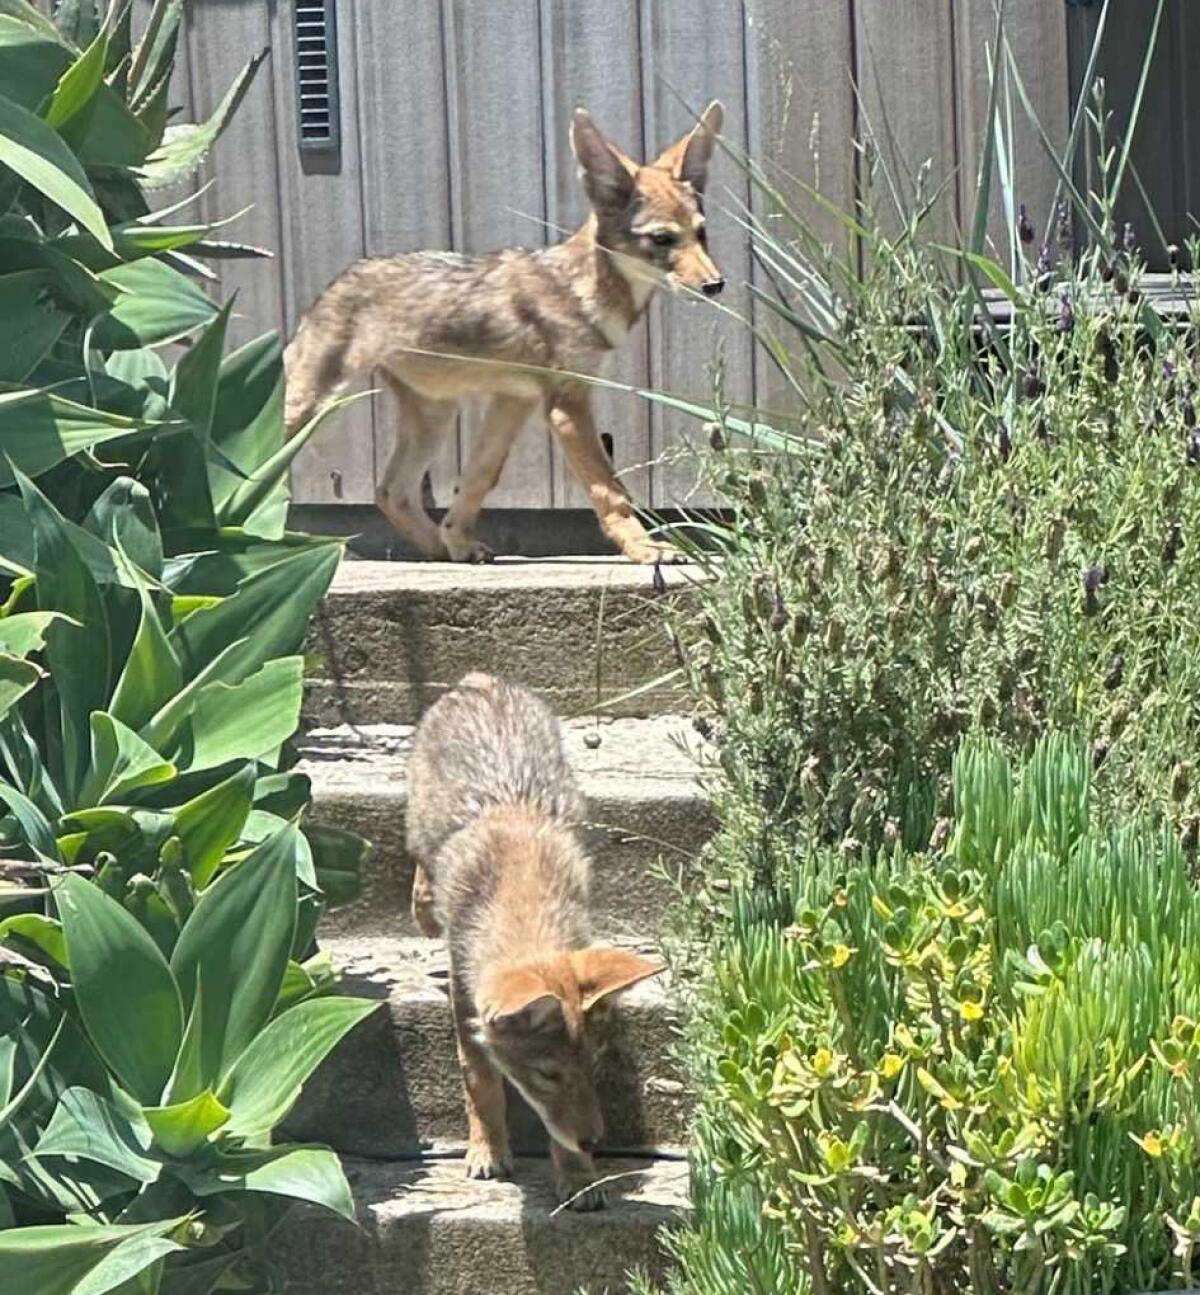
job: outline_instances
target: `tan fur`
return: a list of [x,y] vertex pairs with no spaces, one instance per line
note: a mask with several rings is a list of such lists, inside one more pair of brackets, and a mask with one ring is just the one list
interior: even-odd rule
[[[418,862],[412,905],[417,925],[427,936],[445,932],[450,952],[452,1004],[468,1120],[467,1175],[486,1179],[511,1173],[503,1077],[520,1091],[547,1127],[560,1197],[567,1199],[595,1178],[591,1154],[603,1134],[603,1121],[593,1082],[594,1046],[589,1026],[610,996],[663,968],[629,951],[592,945],[588,917],[589,866],[573,831],[584,810],[562,751],[560,731],[548,708],[526,691],[489,676],[472,673],[432,707],[418,727],[410,760],[407,819],[409,850]],[[591,1191],[575,1203],[581,1209],[603,1204],[603,1195]]]
[[[648,165],[639,166],[603,137],[585,110],[575,111],[571,138],[592,212],[582,229],[551,249],[502,251],[482,258],[432,251],[359,261],[333,282],[303,319],[285,354],[287,377],[286,420],[290,435],[354,378],[377,370],[398,401],[399,421],[395,448],[376,491],[377,504],[391,523],[426,557],[478,561],[491,556],[473,535],[479,510],[499,478],[516,434],[535,412],[542,410],[608,535],[629,559],[643,563],[672,554],[649,538],[613,470],[592,416],[589,386],[567,374],[595,375],[644,313],[654,290],[662,284],[714,294],[724,285],[705,241],[702,196],[723,110],[714,101],[692,130]],[[487,397],[490,406],[440,527],[425,513],[421,485],[465,398]]]

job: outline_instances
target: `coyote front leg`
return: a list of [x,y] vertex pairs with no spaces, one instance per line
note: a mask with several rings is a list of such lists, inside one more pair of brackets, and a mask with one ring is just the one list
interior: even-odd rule
[[452,964],[451,969],[451,1001],[468,1124],[468,1143],[465,1161],[466,1176],[473,1179],[505,1178],[511,1175],[513,1162],[508,1140],[506,1102],[503,1079],[471,1032],[472,1006],[464,997]]
[[574,473],[586,490],[603,530],[629,560],[640,563],[682,560],[669,546],[652,541],[635,515],[629,496],[615,475],[598,433],[587,396],[574,393],[568,397],[560,396],[551,401],[548,421]]

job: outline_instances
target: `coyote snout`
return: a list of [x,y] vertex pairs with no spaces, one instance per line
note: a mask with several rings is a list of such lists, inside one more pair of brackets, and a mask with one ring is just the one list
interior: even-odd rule
[[[586,489],[605,533],[631,561],[646,562],[675,556],[648,536],[612,466],[591,412],[589,385],[578,375],[596,375],[644,314],[654,290],[663,285],[714,297],[725,282],[708,248],[703,196],[723,109],[714,101],[690,131],[647,165],[638,164],[604,136],[582,108],[572,118],[571,139],[592,213],[583,228],[555,247],[471,257],[445,252],[420,252],[358,262],[330,285],[302,321],[285,354],[289,435],[309,420],[323,399],[343,389],[353,378],[376,370],[395,396],[399,407],[396,447],[377,487],[377,504],[394,527],[429,558],[478,561],[492,556],[473,534],[485,498],[498,481],[514,439],[535,412],[545,416],[572,469]],[[423,479],[454,424],[460,402],[479,395],[490,403],[440,527],[426,513],[422,497]]]
[[[418,867],[413,896],[414,918],[425,935],[447,935],[451,966],[451,997],[468,1114],[467,1175],[496,1178],[511,1173],[503,1078],[507,1078],[540,1117],[549,1135],[559,1195],[570,1200],[594,1179],[592,1156],[602,1141],[605,1126],[595,1086],[597,1020],[610,996],[663,969],[661,965],[624,949],[593,946],[587,926],[588,863],[573,834],[583,808],[562,751],[559,729],[548,709],[528,692],[488,676],[471,675],[433,706],[417,729],[409,768],[408,839]],[[580,1209],[603,1204],[603,1196],[593,1190],[572,1203]]]

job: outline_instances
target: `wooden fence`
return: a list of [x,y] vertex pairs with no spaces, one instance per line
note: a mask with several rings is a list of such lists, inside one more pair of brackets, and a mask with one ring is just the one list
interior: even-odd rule
[[[584,217],[566,130],[572,105],[583,102],[618,143],[635,153],[653,151],[690,125],[688,107],[721,97],[731,144],[780,165],[839,204],[852,204],[856,178],[855,138],[866,120],[883,123],[909,163],[934,159],[933,181],[950,181],[937,217],[948,233],[966,211],[978,163],[975,150],[989,95],[985,49],[994,27],[994,0],[336,0],[341,146],[338,154],[302,154],[298,147],[292,0],[192,0],[179,86],[188,111],[207,115],[250,54],[267,45],[273,50],[210,166],[207,214],[253,207],[229,234],[276,250],[275,261],[222,263],[221,289],[238,292],[239,337],[278,327],[289,331],[325,284],[355,258],[429,247],[474,251],[553,240]],[[701,305],[659,301],[613,369],[613,377],[684,393],[707,393],[712,355],[721,346],[735,398],[769,393],[768,371],[735,321]],[[696,501],[694,463],[679,449],[698,428],[626,395],[605,394],[602,413],[616,462],[637,497],[662,506]],[[296,468],[297,499],[304,502],[368,502],[393,437],[393,411],[379,395],[341,414],[315,438]],[[1062,0],[1008,0],[1009,30],[1033,103],[1056,142],[1065,139],[1070,91],[1067,12]],[[545,432],[523,436],[488,506],[544,509],[586,506]],[[750,195],[732,162],[718,157],[710,187],[710,242],[731,286],[721,304],[747,311],[752,267],[737,212]],[[1018,150],[1023,199],[1044,216],[1054,179],[1037,142],[1025,131]],[[467,417],[451,457],[434,475],[441,496],[471,422]]]

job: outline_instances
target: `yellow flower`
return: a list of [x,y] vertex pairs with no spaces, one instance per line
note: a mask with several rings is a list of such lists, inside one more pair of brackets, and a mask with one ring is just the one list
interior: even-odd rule
[[890,1052],[885,1054],[881,1060],[879,1070],[885,1080],[892,1080],[900,1073],[904,1066],[904,1060],[901,1056]]
[[835,969],[839,969],[846,965],[856,950],[844,944],[838,944],[834,950],[831,959],[831,966]]
[[971,1022],[981,1020],[984,1014],[983,1009],[981,1004],[971,1000],[965,1000],[959,1004],[960,1014],[965,1021]]

